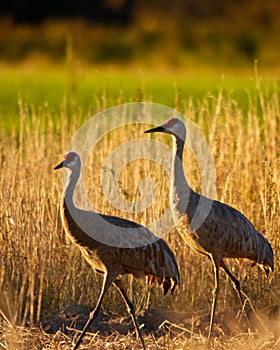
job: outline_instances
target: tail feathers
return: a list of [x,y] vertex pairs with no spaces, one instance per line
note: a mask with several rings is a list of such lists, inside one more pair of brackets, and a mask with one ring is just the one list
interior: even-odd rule
[[178,265],[177,261],[173,252],[167,243],[164,240],[160,239],[149,246],[148,245],[149,261],[147,273],[147,280],[150,287],[153,283],[157,282],[157,284],[163,288],[164,295],[170,290],[173,295],[176,286],[180,287],[180,277]]
[[163,289],[164,293],[165,296],[169,290],[171,291],[171,295],[173,295],[176,287],[178,285],[179,287],[178,283],[171,278],[168,277],[164,279],[162,284],[161,285]]
[[268,277],[269,273],[274,271],[274,254],[271,246],[269,242],[267,241],[265,242],[267,243],[265,259],[263,260],[262,265],[267,277]]
[[273,270],[273,265],[271,266],[266,265],[262,264],[259,265],[261,269],[265,272],[267,278],[268,278],[270,273],[272,273],[274,269]]
[[175,290],[176,286],[179,286],[178,281],[176,281],[172,278],[168,277],[162,278],[163,277],[158,277],[154,275],[147,275],[147,284],[150,286],[152,286],[155,281],[157,281],[158,285],[162,287],[163,289],[164,295],[166,295],[170,289],[171,292],[171,295],[173,295]]
[[257,240],[256,243],[257,250],[256,251],[256,256],[254,260],[256,264],[258,264],[261,269],[265,271],[267,278],[269,274],[269,273],[274,271],[274,254],[271,246],[267,239],[258,232],[255,236]]
[[166,295],[166,294],[169,290],[171,287],[171,282],[170,278],[168,278],[164,280],[162,286],[163,287],[164,295]]
[[269,274],[273,272],[274,270],[274,255],[272,250],[269,244],[270,251],[269,249],[265,256],[265,257],[263,260],[263,261],[257,263],[260,268],[265,272],[267,279],[269,275]]

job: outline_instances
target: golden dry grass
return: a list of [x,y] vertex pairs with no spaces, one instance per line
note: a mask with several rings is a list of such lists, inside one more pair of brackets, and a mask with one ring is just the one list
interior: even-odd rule
[[[1,264],[0,281],[1,298],[0,305],[2,320],[0,330],[0,348],[15,349],[65,349],[71,346],[71,338],[59,332],[54,335],[46,334],[35,325],[61,310],[65,306],[79,303],[95,305],[101,286],[100,276],[95,275],[83,260],[77,248],[65,237],[59,217],[59,202],[62,190],[61,175],[51,171],[59,161],[72,136],[80,125],[80,118],[69,116],[63,108],[55,126],[46,115],[20,101],[20,129],[9,133],[1,130],[0,211],[1,228],[0,237],[1,247],[0,260]],[[235,261],[230,261],[229,265],[234,273],[240,280],[252,304],[268,328],[256,335],[240,332],[222,334],[208,343],[204,335],[205,329],[191,335],[184,331],[172,335],[172,326],[166,334],[156,339],[151,334],[146,337],[148,348],[187,349],[198,348],[233,349],[237,348],[250,349],[278,348],[280,329],[273,323],[271,310],[277,309],[280,303],[279,282],[280,174],[280,145],[279,141],[280,129],[279,93],[277,89],[270,95],[257,89],[254,96],[249,96],[250,103],[248,112],[245,116],[230,95],[221,91],[219,95],[205,98],[198,109],[194,107],[191,99],[178,106],[198,127],[205,134],[214,157],[217,171],[217,198],[235,207],[244,213],[265,236],[270,241],[275,253],[275,270],[269,283],[260,270],[246,262],[239,266]],[[180,293],[163,298],[160,290],[154,287],[147,292],[143,281],[134,281],[129,277],[124,278],[126,287],[136,306],[137,312],[148,307],[164,310],[183,311],[195,316],[208,314],[210,310],[213,284],[213,273],[210,261],[192,251],[183,244],[175,230],[166,237],[175,252],[180,266],[182,283]],[[143,137],[144,125],[142,130],[119,130],[108,138],[104,138],[91,156],[87,170],[87,182],[91,199],[100,212],[123,216],[146,224],[159,214],[168,201],[168,182],[162,183],[163,174],[156,164],[151,164],[146,160],[138,161],[123,170],[120,181],[124,195],[130,200],[137,198],[139,181],[150,176],[157,186],[156,202],[147,212],[137,215],[119,212],[109,205],[101,192],[100,177],[102,161],[110,151],[127,139]],[[86,343],[98,348],[127,349],[140,348],[140,343],[133,337],[114,333],[110,336],[94,335],[87,337]],[[218,303],[218,311],[240,307],[235,294],[225,275],[221,272],[221,292]],[[111,288],[104,300],[103,309],[119,315],[125,314],[125,309],[115,290]],[[190,152],[186,149],[184,164],[191,185],[196,189],[200,188],[198,170]],[[162,134],[157,138],[170,145],[170,140]]]

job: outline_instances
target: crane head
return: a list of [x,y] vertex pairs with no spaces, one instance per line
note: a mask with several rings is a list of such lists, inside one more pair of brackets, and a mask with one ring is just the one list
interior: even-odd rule
[[64,160],[53,169],[56,170],[65,167],[71,169],[69,170],[73,170],[79,167],[81,163],[79,155],[75,152],[69,152],[65,154],[64,155]]
[[186,129],[184,124],[180,119],[176,118],[169,118],[161,125],[151,129],[145,131],[145,133],[161,132],[173,135],[179,138],[183,141],[185,140],[186,136]]

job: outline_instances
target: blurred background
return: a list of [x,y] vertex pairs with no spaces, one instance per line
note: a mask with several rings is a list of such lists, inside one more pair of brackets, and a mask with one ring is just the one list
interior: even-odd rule
[[256,58],[261,66],[270,70],[278,70],[279,65],[280,43],[279,37],[280,29],[279,15],[280,11],[280,2],[276,0],[217,0],[213,1],[203,0],[157,0],[153,1],[143,0],[81,0],[77,1],[33,0],[11,0],[2,2],[0,8],[0,62],[45,61],[58,63],[65,60],[67,48],[73,50],[77,59],[88,64],[137,64],[153,66],[183,67],[191,69],[196,65],[211,67],[219,65],[233,69],[252,65]]

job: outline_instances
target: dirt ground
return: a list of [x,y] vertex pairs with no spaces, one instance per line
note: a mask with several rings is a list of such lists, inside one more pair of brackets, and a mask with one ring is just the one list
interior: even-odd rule
[[[280,349],[280,307],[276,305],[256,314],[250,314],[251,324],[251,329],[248,328],[248,321],[239,309],[216,313],[215,323],[212,335],[208,340],[209,314],[209,309],[199,315],[193,315],[182,312],[161,311],[154,309],[145,310],[137,314],[137,318],[143,333],[147,350],[157,349],[180,350],[207,350],[211,349],[220,350],[257,350]],[[8,320],[0,317],[0,349],[17,350],[68,350],[72,349],[89,316],[90,308],[84,305],[72,305],[47,320],[43,320],[37,325],[16,326],[10,324]],[[93,323],[80,345],[80,350],[90,349],[138,350],[142,349],[141,343],[137,336],[130,316],[122,317],[101,313]]]
[[[144,335],[149,336],[156,340],[168,336],[171,340],[179,336],[188,339],[193,338],[205,340],[207,338],[209,327],[209,312],[199,315],[192,315],[182,312],[161,311],[154,309],[149,309],[141,312],[137,317],[140,326]],[[255,334],[259,336],[266,336],[266,339],[274,339],[274,342],[278,342],[280,335],[280,309],[277,305],[257,314],[252,312],[250,316],[251,328],[250,330],[246,315],[237,310],[229,310],[222,312],[216,314],[212,338],[217,339],[225,337],[232,339],[243,334]],[[72,338],[78,330],[82,330],[88,318],[91,309],[84,305],[74,305],[66,308],[60,314],[41,323],[41,326],[46,333],[54,334],[60,331]],[[113,334],[125,335],[134,334],[134,327],[130,317],[121,317],[101,313],[93,323],[89,330],[91,334],[98,334],[98,336],[108,337]]]

